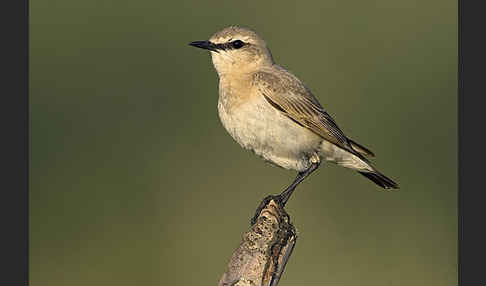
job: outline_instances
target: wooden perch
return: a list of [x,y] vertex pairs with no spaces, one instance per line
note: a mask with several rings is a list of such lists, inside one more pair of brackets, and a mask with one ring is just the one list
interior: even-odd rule
[[261,204],[262,208],[255,222],[248,231],[243,234],[242,240],[239,246],[234,252],[228,264],[227,270],[220,279],[219,286],[276,286],[278,283],[295,245],[297,236],[294,226],[290,222],[290,218],[284,209],[272,199],[266,198]]

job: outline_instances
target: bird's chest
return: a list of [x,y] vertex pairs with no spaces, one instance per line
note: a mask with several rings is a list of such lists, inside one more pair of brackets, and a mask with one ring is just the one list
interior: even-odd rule
[[220,84],[218,107],[218,113],[223,126],[232,137],[236,141],[244,148],[252,151],[257,155],[265,160],[283,168],[301,171],[306,169],[309,164],[307,158],[313,154],[320,143],[321,138],[297,124],[288,118],[281,112],[269,104],[264,97],[250,87],[244,88],[229,85],[223,86]]
[[296,169],[296,164],[309,154],[313,153],[320,141],[319,137],[298,125],[268,103],[263,96],[253,95],[247,98],[244,102],[236,101],[232,98],[232,94],[221,92],[218,104],[219,117],[223,125],[229,134],[244,148],[252,151],[257,155],[268,161],[272,162],[282,167]]
[[218,111],[221,122],[227,131],[242,147],[255,151],[271,148],[270,139],[272,131],[272,124],[268,121],[275,116],[274,111],[270,110],[257,98],[249,98],[243,101],[239,100],[238,98],[232,97],[228,91],[220,93],[218,104]]

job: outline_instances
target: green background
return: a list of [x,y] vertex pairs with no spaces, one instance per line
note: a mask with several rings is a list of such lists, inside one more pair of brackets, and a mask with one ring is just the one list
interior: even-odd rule
[[251,27],[266,40],[276,61],[303,80],[348,136],[373,150],[378,155],[373,161],[379,170],[397,181],[402,188],[396,192],[386,192],[355,172],[326,163],[299,187],[286,207],[298,232],[297,245],[279,285],[457,285],[457,2],[449,0],[309,1],[284,2],[280,1],[177,1],[43,0],[30,2],[30,102],[31,124],[30,201],[30,285],[216,285],[261,199],[267,195],[278,193],[293,180],[296,173],[274,167],[240,148],[224,130],[217,116],[217,77],[207,52],[188,46],[188,42],[208,39],[217,29],[236,24]]

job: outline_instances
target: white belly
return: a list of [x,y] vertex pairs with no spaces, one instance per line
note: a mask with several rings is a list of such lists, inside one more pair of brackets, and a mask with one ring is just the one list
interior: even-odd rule
[[263,159],[283,168],[300,171],[307,169],[310,165],[309,158],[314,154],[316,154],[322,140],[319,136],[295,123],[273,107],[262,97],[255,97],[246,103],[230,109],[220,100],[218,104],[219,117],[223,125],[230,135],[244,148],[252,151]]

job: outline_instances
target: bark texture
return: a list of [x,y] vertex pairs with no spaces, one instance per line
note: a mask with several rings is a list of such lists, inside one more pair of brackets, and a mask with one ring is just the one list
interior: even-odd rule
[[272,199],[268,200],[265,199],[261,204],[265,204],[261,210],[255,222],[248,231],[243,234],[242,240],[239,246],[234,252],[228,264],[227,270],[220,279],[219,286],[276,286],[282,275],[286,264],[294,248],[297,239],[295,228],[290,222],[290,218],[284,209]]

